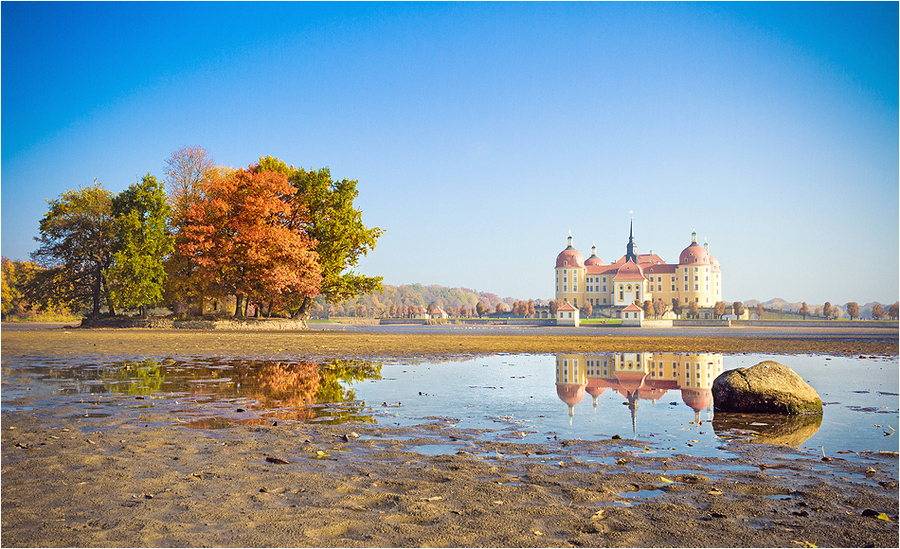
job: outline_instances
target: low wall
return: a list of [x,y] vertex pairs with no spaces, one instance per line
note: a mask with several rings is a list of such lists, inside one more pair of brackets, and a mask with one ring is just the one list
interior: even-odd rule
[[733,321],[729,320],[713,320],[691,319],[690,320],[684,319],[672,321],[672,326],[677,327],[727,327],[731,326]]
[[783,328],[800,327],[804,328],[811,327],[852,328],[898,328],[898,321],[850,320],[816,321],[808,320],[737,320],[732,322],[732,326],[761,327],[779,327]]

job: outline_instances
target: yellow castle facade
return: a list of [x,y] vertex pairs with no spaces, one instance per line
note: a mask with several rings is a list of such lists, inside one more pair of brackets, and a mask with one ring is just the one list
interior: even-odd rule
[[662,300],[669,308],[676,297],[687,308],[693,301],[699,308],[710,308],[722,299],[722,275],[719,261],[709,252],[708,244],[699,245],[696,240],[696,231],[692,233],[691,242],[681,253],[677,263],[667,264],[656,253],[637,254],[632,225],[625,255],[612,263],[606,264],[596,254],[596,246],[592,247],[592,255],[586,259],[572,244],[572,236],[568,237],[567,246],[557,257],[554,271],[556,300],[581,308],[588,302],[594,307],[625,307],[633,303]]

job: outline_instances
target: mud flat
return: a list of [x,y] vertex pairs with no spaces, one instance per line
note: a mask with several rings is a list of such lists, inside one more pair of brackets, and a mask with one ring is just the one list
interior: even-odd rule
[[739,353],[865,355],[894,356],[898,354],[897,330],[859,328],[851,331],[812,330],[802,333],[790,330],[714,331],[677,330],[648,335],[636,330],[545,330],[503,329],[468,331],[423,328],[405,331],[387,327],[365,327],[351,330],[257,331],[218,331],[150,329],[80,329],[2,330],[2,354],[10,356],[96,357],[187,356],[250,356],[259,358],[328,357],[363,358],[446,356],[501,353],[536,354],[605,352],[696,352]]
[[[541,445],[492,440],[479,430],[456,428],[453,418],[424,418],[414,426],[293,424],[272,422],[215,429],[188,429],[171,415],[148,409],[128,418],[90,414],[92,397],[71,400],[49,413],[27,406],[37,395],[16,400],[16,411],[5,405],[2,414],[2,546],[220,546],[329,547],[480,546],[566,547],[571,546],[898,547],[898,453],[866,452],[813,456],[790,448],[732,442],[728,458],[706,458],[683,454],[660,456],[643,440],[565,440],[549,437]],[[804,341],[773,337],[742,340],[711,336],[658,337],[509,334],[401,333],[363,330],[268,333],[52,329],[2,332],[3,367],[18,357],[92,359],[195,356],[312,357],[407,357],[497,353],[538,353],[629,350],[897,355],[895,339]]]

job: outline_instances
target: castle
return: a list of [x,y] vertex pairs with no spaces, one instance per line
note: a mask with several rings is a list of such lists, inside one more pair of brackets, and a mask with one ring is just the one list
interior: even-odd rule
[[708,251],[708,244],[699,245],[696,240],[696,231],[692,232],[691,243],[681,253],[677,264],[667,264],[655,253],[637,254],[632,221],[626,254],[611,264],[605,264],[596,254],[596,246],[592,246],[592,254],[586,261],[580,252],[572,246],[572,237],[568,236],[567,247],[556,257],[555,274],[556,300],[580,308],[589,303],[594,308],[620,309],[635,303],[662,301],[670,308],[675,297],[687,308],[692,301],[699,308],[711,308],[722,299],[721,272],[719,261]]

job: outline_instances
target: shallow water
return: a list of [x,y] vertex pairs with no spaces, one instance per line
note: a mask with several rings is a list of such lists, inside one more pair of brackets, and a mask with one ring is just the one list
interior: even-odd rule
[[[35,359],[3,360],[2,412],[34,412],[51,422],[78,419],[89,429],[91,419],[114,417],[127,422],[215,430],[235,424],[270,424],[278,422],[331,423],[370,423],[391,427],[421,427],[431,439],[409,446],[420,453],[441,454],[474,447],[475,439],[533,443],[571,439],[596,440],[618,437],[638,440],[647,454],[728,457],[735,445],[754,441],[793,446],[809,453],[853,458],[857,452],[898,451],[898,358],[642,353],[638,354],[496,355],[447,361],[397,362],[333,361],[324,363],[182,358],[140,362],[80,363]],[[818,391],[825,405],[821,422],[767,417],[717,417],[712,413],[711,381],[724,370],[753,365],[764,360],[775,360],[791,367]],[[453,439],[442,433],[452,427]]]

